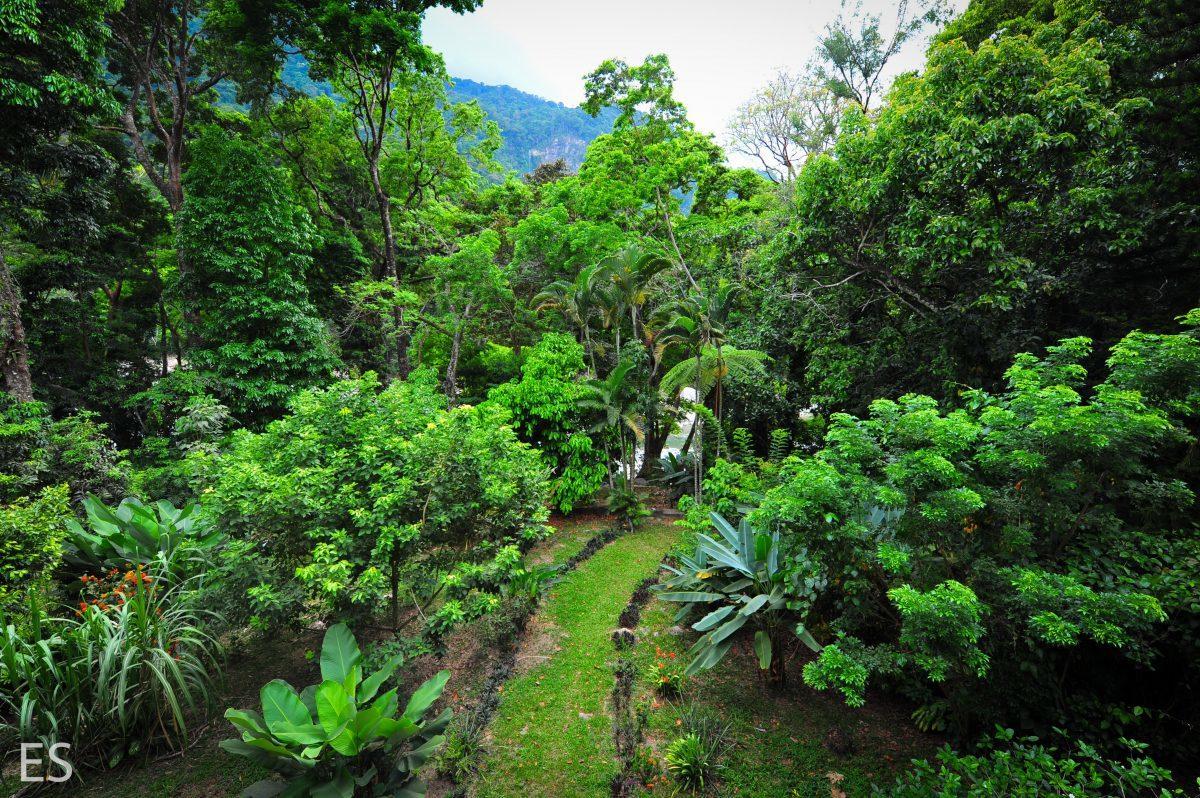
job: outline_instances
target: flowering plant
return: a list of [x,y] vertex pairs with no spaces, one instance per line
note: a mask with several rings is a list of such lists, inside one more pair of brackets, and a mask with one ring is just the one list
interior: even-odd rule
[[668,651],[656,646],[655,651],[655,672],[657,688],[661,692],[668,695],[676,695],[680,693],[687,680],[684,667],[677,659],[677,654],[673,651]]

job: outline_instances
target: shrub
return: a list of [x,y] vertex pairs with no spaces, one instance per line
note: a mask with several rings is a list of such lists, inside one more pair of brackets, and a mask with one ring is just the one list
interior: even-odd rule
[[97,413],[84,412],[55,421],[51,418],[45,405],[40,402],[20,402],[7,393],[0,393],[0,501],[9,502],[51,485],[67,484],[73,501],[77,502],[92,494],[109,501],[124,494],[128,480],[127,467],[122,454],[108,437],[106,425],[96,421]]
[[641,519],[648,517],[651,513],[635,490],[623,476],[616,480],[609,493],[606,505],[607,511],[618,518],[630,532],[634,530]]
[[442,589],[441,578],[462,562],[486,564],[512,546],[517,553],[545,533],[546,474],[537,453],[516,438],[501,407],[464,405],[448,411],[431,373],[421,372],[381,390],[374,374],[296,395],[289,414],[258,433],[241,430],[231,436],[226,453],[212,459],[204,497],[221,527],[233,537],[253,542],[250,554],[260,577],[254,588],[259,598],[287,602],[260,617],[299,617],[304,610],[294,600],[305,596],[319,614],[370,612],[390,597],[393,620],[398,616],[401,593],[429,600]]
[[0,508],[0,615],[16,618],[24,613],[31,595],[45,596],[51,590],[53,573],[59,564],[66,528],[65,521],[71,517],[66,485],[44,489],[32,499],[22,498]]
[[211,704],[214,681],[219,675],[220,647],[203,627],[207,616],[176,601],[180,588],[159,590],[157,583],[143,584],[140,580],[125,602],[104,609],[84,604],[74,617],[51,619],[35,604],[27,632],[21,633],[10,623],[4,626],[0,642],[0,715],[20,740],[48,744],[68,742],[77,761],[109,766],[159,743],[178,749],[187,742],[190,716]]
[[784,681],[786,674],[784,668],[783,631],[791,611],[801,619],[825,582],[811,562],[798,551],[788,560],[783,559],[779,533],[767,533],[756,530],[744,518],[736,529],[718,513],[712,512],[711,522],[720,539],[704,534],[698,535],[695,555],[680,557],[679,567],[664,566],[676,576],[656,587],[662,600],[684,604],[676,617],[679,621],[698,610],[705,613],[691,628],[703,634],[690,650],[694,657],[684,673],[689,676],[716,665],[732,647],[735,633],[749,622],[755,627],[754,647],[761,669],[768,670],[776,681]]
[[684,787],[692,791],[701,790],[712,784],[723,768],[723,759],[731,745],[730,735],[731,724],[723,722],[693,704],[686,704],[679,709],[678,724],[681,735],[669,744],[664,755],[664,762],[668,772]]
[[425,794],[425,787],[416,776],[417,769],[444,743],[441,734],[452,716],[449,708],[431,721],[424,716],[442,692],[450,674],[445,669],[416,689],[401,712],[396,688],[380,692],[402,660],[398,655],[370,675],[363,674],[361,652],[350,630],[342,623],[327,630],[320,657],[322,682],[298,692],[284,680],[272,680],[261,689],[262,712],[228,709],[224,716],[242,732],[240,739],[223,740],[220,747],[233,754],[254,760],[282,776],[287,783],[267,781],[250,788],[260,795],[396,796]]
[[889,789],[875,791],[879,798],[926,798],[930,796],[952,795],[961,798],[990,798],[995,795],[1016,798],[1033,798],[1049,794],[1085,796],[1140,796],[1158,798],[1185,794],[1171,788],[1171,774],[1143,754],[1145,745],[1124,740],[1129,755],[1124,759],[1109,759],[1087,744],[1077,743],[1069,754],[1041,745],[1035,737],[1016,738],[1011,730],[998,730],[995,735],[983,741],[977,754],[958,754],[948,746],[943,748],[933,761],[920,760]]
[[585,371],[583,347],[566,334],[545,334],[530,351],[521,369],[521,380],[500,385],[489,392],[489,401],[505,407],[511,415],[511,424],[521,439],[537,447],[550,466],[553,479],[552,492],[554,503],[562,512],[569,513],[576,505],[597,493],[607,473],[604,450],[589,436],[586,415],[578,404],[584,393],[580,380]]
[[[1191,331],[1171,336],[1133,333],[1113,348],[1107,377],[1087,389],[1088,340],[1071,339],[1049,348],[1044,359],[1022,354],[1007,373],[1008,388],[1001,393],[965,392],[962,406],[946,410],[929,397],[911,395],[873,402],[868,418],[833,414],[821,449],[810,456],[788,456],[764,485],[758,508],[746,511],[752,524],[778,531],[785,555],[804,547],[830,578],[816,599],[822,611],[816,627],[830,647],[805,669],[805,680],[815,687],[840,690],[851,703],[861,703],[868,680],[879,678],[918,701],[923,721],[963,734],[985,718],[1018,719],[1040,729],[1070,724],[1077,730],[1111,715],[1102,708],[1113,705],[1152,706],[1170,700],[1146,674],[1148,668],[1164,668],[1186,681],[1200,652],[1194,582],[1200,539],[1194,534],[1194,490],[1185,480],[1196,415],[1200,415],[1200,336]],[[706,502],[730,501],[730,481],[722,475]],[[1109,665],[1101,678],[1082,670],[1098,655]],[[1171,733],[1173,745],[1187,744],[1188,735]]]
[[64,561],[78,573],[99,573],[114,568],[126,568],[132,564],[155,565],[174,580],[179,581],[211,564],[214,549],[225,539],[196,502],[190,502],[179,509],[163,499],[149,506],[131,497],[113,509],[93,497],[83,502],[88,524],[87,529],[73,518],[66,522],[68,533]]

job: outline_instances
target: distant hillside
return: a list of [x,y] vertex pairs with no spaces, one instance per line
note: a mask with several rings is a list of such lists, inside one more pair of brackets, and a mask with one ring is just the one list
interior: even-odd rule
[[574,171],[581,165],[588,144],[599,135],[609,132],[617,113],[616,109],[607,109],[595,119],[578,107],[570,107],[506,86],[494,86],[456,77],[450,89],[451,99],[456,102],[477,101],[490,118],[498,123],[503,132],[504,144],[496,158],[507,167],[523,173],[531,171],[540,164],[563,158]]
[[[616,109],[607,109],[594,119],[579,107],[569,107],[505,85],[494,86],[467,79],[453,78],[448,95],[453,102],[477,101],[489,117],[498,123],[503,132],[504,144],[497,155],[497,160],[506,167],[523,174],[531,171],[541,164],[563,158],[573,171],[579,168],[589,143],[599,135],[609,132],[617,113]],[[283,68],[283,83],[312,96],[335,95],[329,83],[313,81],[309,75],[307,61],[299,54],[289,57]],[[216,86],[223,103],[236,105],[234,86],[227,81]]]

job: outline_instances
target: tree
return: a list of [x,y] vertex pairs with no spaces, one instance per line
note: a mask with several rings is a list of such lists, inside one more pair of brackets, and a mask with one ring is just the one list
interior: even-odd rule
[[808,159],[831,149],[836,139],[842,113],[845,109],[844,101],[822,81],[811,74],[793,74],[780,70],[775,77],[738,108],[729,124],[728,139],[733,150],[758,160],[773,182],[790,182]]
[[425,268],[434,281],[429,311],[422,314],[422,320],[449,339],[450,346],[443,384],[443,389],[452,407],[456,403],[458,392],[457,372],[464,337],[471,333],[470,325],[481,315],[512,302],[512,293],[503,270],[495,263],[501,239],[492,229],[462,240],[457,252],[450,255],[431,258]]
[[928,25],[935,24],[947,17],[947,7],[942,0],[919,0],[914,10],[908,0],[898,0],[895,7],[895,18],[890,32],[881,29],[881,16],[864,13],[860,0],[851,5],[849,0],[843,0],[841,14],[828,25],[819,41],[814,70],[816,74],[836,96],[854,101],[865,111],[870,110],[872,102],[882,94],[883,74],[888,64],[910,40]]
[[330,377],[336,360],[327,331],[308,299],[303,273],[311,266],[312,226],[306,213],[298,206],[281,169],[271,166],[263,153],[249,143],[212,128],[194,142],[198,155],[186,177],[186,188],[195,195],[184,210],[179,243],[192,264],[187,287],[195,298],[201,343],[192,351],[194,369],[211,374],[220,396],[242,420],[261,421],[281,412],[289,395],[301,387],[319,385]]
[[[1056,335],[1090,331],[1111,335],[1144,312],[1161,318],[1161,297],[1128,302],[1131,285],[1175,286],[1179,301],[1165,300],[1179,314],[1190,277],[1161,262],[1152,280],[1137,258],[1146,220],[1157,211],[1125,205],[1124,189],[1143,174],[1128,122],[1145,103],[1112,95],[1109,68],[1090,33],[1054,23],[1029,36],[1001,36],[972,51],[960,40],[934,46],[924,73],[901,80],[874,119],[852,111],[837,146],[838,157],[815,159],[797,180],[795,214],[788,234],[776,239],[787,253],[759,279],[788,286],[774,296],[803,310],[801,325],[790,332],[814,400],[833,407],[865,407],[874,395],[910,390],[940,393],[948,383],[983,383],[1016,353]],[[1110,292],[1121,285],[1119,306]]]
[[15,229],[38,218],[47,182],[38,178],[68,170],[76,147],[67,135],[79,128],[89,114],[113,109],[112,99],[103,81],[102,52],[109,33],[102,22],[111,5],[101,0],[51,0],[47,2],[18,1],[0,8],[0,237],[0,358],[6,389],[23,402],[33,399],[26,332],[21,313],[22,294],[9,266],[4,249]]
[[[407,0],[399,4],[374,0],[353,5],[342,0],[313,0],[313,8],[301,6],[301,13],[288,14],[289,37],[308,58],[314,80],[329,80],[347,104],[354,121],[352,130],[365,167],[372,197],[376,206],[381,234],[381,275],[399,284],[404,275],[397,261],[397,240],[392,215],[393,193],[383,172],[387,146],[399,129],[401,109],[410,93],[423,87],[405,83],[425,75],[443,75],[441,59],[420,42],[421,15],[429,8],[444,7],[461,14],[476,9],[481,0]],[[399,341],[397,372],[402,378],[407,372],[407,338]],[[412,200],[427,188],[419,177],[417,183],[406,187]],[[395,328],[404,329],[398,319]]]
[[[603,379],[592,379],[583,384],[584,391],[577,403],[582,408],[595,413],[600,417],[590,431],[606,433],[606,450],[610,467],[612,462],[611,452],[608,445],[608,434],[615,434],[618,446],[617,465],[624,473],[625,484],[632,484],[637,442],[645,438],[642,423],[636,409],[636,399],[627,378],[634,365],[628,361],[622,361]],[[610,488],[613,484],[613,477],[610,469]]]

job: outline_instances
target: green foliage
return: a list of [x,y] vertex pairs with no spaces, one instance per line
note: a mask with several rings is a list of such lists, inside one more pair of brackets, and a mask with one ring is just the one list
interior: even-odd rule
[[49,595],[52,591],[52,577],[61,560],[67,520],[71,518],[66,485],[42,489],[34,498],[22,498],[0,508],[0,613],[12,618],[19,618],[28,606],[31,597]]
[[692,791],[702,790],[707,783],[711,783],[716,766],[710,759],[709,754],[699,736],[695,734],[688,734],[675,739],[667,746],[664,756],[664,762],[669,773],[685,788]]
[[115,509],[92,497],[83,502],[88,524],[87,529],[73,518],[66,521],[67,532],[63,561],[76,573],[101,573],[113,568],[127,568],[132,564],[151,565],[175,581],[183,580],[212,564],[213,549],[223,542],[224,536],[203,513],[199,504],[191,502],[178,509],[165,499],[148,506],[133,498],[124,499]]
[[343,623],[327,630],[320,657],[322,682],[298,692],[284,680],[273,680],[261,688],[262,713],[229,709],[224,716],[241,731],[241,739],[222,740],[221,747],[232,754],[247,757],[282,775],[286,782],[266,781],[250,787],[245,795],[265,795],[394,796],[423,795],[426,787],[415,774],[444,741],[442,734],[452,715],[449,709],[430,721],[424,716],[440,696],[451,673],[444,670],[417,688],[401,711],[397,688],[380,692],[402,661],[395,656],[380,669],[368,675],[363,673],[361,652],[353,635]]
[[291,413],[257,434],[244,431],[233,434],[227,453],[215,458],[204,500],[224,532],[253,543],[262,579],[257,599],[271,602],[299,598],[291,588],[299,583],[320,612],[371,611],[389,594],[395,612],[401,590],[429,597],[438,591],[439,572],[452,570],[460,561],[479,564],[506,556],[505,546],[527,546],[544,533],[545,471],[536,452],[516,439],[503,410],[495,405],[461,406],[449,411],[427,372],[381,389],[374,375],[299,394],[291,402]]
[[189,198],[180,225],[180,247],[188,265],[183,285],[199,316],[192,356],[194,368],[209,376],[216,392],[241,420],[256,422],[279,414],[292,392],[327,381],[336,362],[329,335],[308,299],[305,272],[312,267],[311,249],[314,232],[307,214],[299,207],[283,174],[253,145],[213,128],[192,143],[193,162],[185,180]]
[[[834,413],[822,449],[810,456],[788,457],[769,481],[749,521],[780,530],[784,546],[805,546],[831,577],[820,598],[830,635],[839,635],[805,671],[806,682],[821,689],[837,688],[854,704],[861,703],[868,674],[883,676],[926,704],[936,695],[948,703],[948,720],[960,730],[976,716],[1037,718],[1045,725],[1085,722],[1082,712],[1052,712],[1055,701],[1071,705],[1073,695],[1111,693],[1072,668],[1072,649],[1103,645],[1125,655],[1128,669],[1162,661],[1174,649],[1162,646],[1163,622],[1194,651],[1194,607],[1177,590],[1190,583],[1197,543],[1187,514],[1195,501],[1191,489],[1177,478],[1176,463],[1188,446],[1200,341],[1189,331],[1169,337],[1133,333],[1113,349],[1108,378],[1084,390],[1089,342],[1073,338],[1051,348],[1043,359],[1021,354],[1007,373],[1008,390],[996,395],[971,390],[959,409],[943,410],[930,398],[911,395],[873,402],[867,419]],[[1162,540],[1149,558],[1130,549],[1150,539]],[[726,491],[716,479],[711,502],[723,499]]]
[[704,635],[691,648],[694,658],[685,672],[689,676],[714,666],[727,654],[734,642],[734,634],[749,622],[756,627],[754,646],[762,671],[770,670],[778,681],[784,678],[783,630],[789,612],[797,613],[802,619],[824,584],[824,579],[800,550],[785,559],[778,533],[757,532],[744,518],[736,529],[720,514],[713,512],[709,517],[721,540],[699,533],[695,555],[680,557],[680,567],[664,566],[676,575],[658,587],[660,599],[684,604],[677,616],[680,620],[698,610],[706,614],[691,627]]
[[45,405],[39,402],[21,402],[5,392],[0,399],[0,497],[7,502],[44,487],[65,483],[69,486],[72,500],[78,503],[86,496],[95,495],[109,501],[123,495],[128,477],[124,457],[107,435],[107,426],[96,421],[97,414],[87,411],[58,420],[51,419]]
[[718,719],[694,703],[688,703],[680,709],[678,721],[681,735],[669,743],[663,757],[667,771],[683,787],[693,792],[703,791],[724,769],[724,758],[732,744],[730,737],[731,724]]
[[[1173,242],[1154,254],[1138,250],[1167,219],[1129,200],[1130,186],[1158,182],[1134,132],[1147,107],[1142,86],[1116,88],[1113,81],[1132,32],[1116,29],[1087,2],[1047,24],[1017,26],[973,43],[948,38],[932,47],[923,73],[899,79],[876,116],[849,115],[832,157],[815,157],[798,177],[791,227],[769,256],[768,281],[788,284],[778,290],[811,308],[789,334],[789,347],[805,352],[805,379],[815,401],[827,406],[864,408],[873,397],[915,390],[941,395],[950,384],[979,384],[1000,371],[1015,354],[1076,332],[1113,340],[1134,327],[1160,328],[1193,301],[1192,278],[1180,275]],[[1117,264],[1139,264],[1138,288],[1116,279]],[[1177,287],[1160,296],[1139,292],[1163,283]]]
[[1145,755],[1145,745],[1125,740],[1126,755],[1124,759],[1108,758],[1087,743],[1077,742],[1069,753],[1039,744],[1037,737],[1016,738],[1012,730],[998,730],[994,735],[983,740],[978,753],[964,756],[945,746],[933,761],[920,760],[890,788],[876,791],[876,795],[894,798],[923,798],[934,795],[953,795],[968,798],[1002,795],[1017,798],[1032,798],[1050,793],[1061,795],[1097,795],[1182,796],[1184,792],[1173,788],[1170,772]]
[[204,630],[208,613],[190,608],[181,600],[181,588],[161,586],[156,576],[147,584],[138,579],[135,590],[121,604],[106,607],[86,604],[74,617],[51,619],[36,603],[24,632],[5,619],[0,645],[0,700],[5,721],[1,729],[11,731],[22,741],[43,743],[68,742],[76,763],[108,767],[161,743],[177,750],[186,744],[193,714],[209,706],[220,671],[221,646]]
[[609,492],[606,504],[607,511],[618,518],[629,530],[633,530],[641,520],[651,515],[651,511],[647,508],[633,485],[623,476],[615,481]]
[[585,416],[578,404],[583,395],[580,378],[584,371],[584,348],[565,334],[546,334],[528,352],[519,381],[504,383],[490,390],[489,401],[501,405],[509,411],[513,428],[522,440],[536,447],[552,470],[552,491],[556,506],[565,513],[594,494],[607,474],[603,453],[589,434]]

